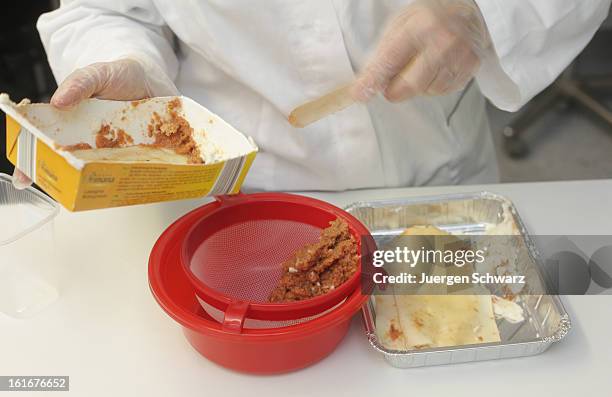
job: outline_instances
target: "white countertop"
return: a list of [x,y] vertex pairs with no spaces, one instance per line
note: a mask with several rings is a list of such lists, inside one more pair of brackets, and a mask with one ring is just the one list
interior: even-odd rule
[[[0,375],[70,375],[70,396],[168,396],[243,395],[272,397],[277,395],[390,396],[452,395],[457,396],[575,396],[606,395],[611,392],[610,371],[612,367],[612,296],[564,297],[563,301],[573,320],[573,329],[566,339],[539,356],[525,358],[405,370],[392,368],[367,343],[359,317],[355,319],[347,337],[332,355],[310,368],[280,376],[249,376],[226,370],[206,360],[188,345],[178,326],[158,307],[149,290],[146,271],[149,252],[159,234],[176,218],[203,202],[184,201],[171,203],[72,214],[62,210],[56,221],[56,235],[67,277],[59,301],[31,319],[17,320],[0,315]],[[593,234],[612,235],[612,180],[593,181],[411,189],[312,194],[340,206],[356,201],[458,192],[492,191],[507,196],[514,202],[532,234]]]

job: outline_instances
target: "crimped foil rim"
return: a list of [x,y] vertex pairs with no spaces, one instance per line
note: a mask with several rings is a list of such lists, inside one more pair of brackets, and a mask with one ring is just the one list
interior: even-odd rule
[[564,314],[560,319],[558,328],[556,332],[552,335],[543,338],[543,342],[553,343],[558,342],[565,338],[572,328],[572,324],[568,314]]

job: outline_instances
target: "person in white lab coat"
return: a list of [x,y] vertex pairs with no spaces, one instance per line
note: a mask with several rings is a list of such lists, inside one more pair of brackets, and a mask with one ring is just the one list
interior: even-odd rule
[[[515,111],[552,82],[590,40],[610,9],[610,0],[264,0],[203,0],[195,2],[152,0],[65,0],[59,9],[39,17],[38,28],[53,71],[60,85],[51,102],[57,107],[69,107],[88,97],[128,100],[182,93],[207,107],[256,141],[261,150],[245,183],[245,190],[326,190],[494,182],[499,178],[485,107],[485,97],[502,110]],[[341,85],[352,82],[352,96],[363,102],[300,130],[292,128],[285,119],[293,107],[320,96]],[[17,173],[16,184],[23,184],[23,177]]]

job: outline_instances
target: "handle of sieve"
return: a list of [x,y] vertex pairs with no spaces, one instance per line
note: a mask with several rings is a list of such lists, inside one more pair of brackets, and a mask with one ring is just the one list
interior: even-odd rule
[[250,306],[248,302],[240,301],[232,301],[228,306],[225,312],[222,327],[223,330],[234,333],[241,333],[246,315]]
[[225,207],[234,203],[243,203],[246,199],[247,201],[247,195],[246,195],[240,191],[238,193],[229,195],[230,194],[224,195],[222,195],[214,196],[214,198],[220,205],[220,207]]

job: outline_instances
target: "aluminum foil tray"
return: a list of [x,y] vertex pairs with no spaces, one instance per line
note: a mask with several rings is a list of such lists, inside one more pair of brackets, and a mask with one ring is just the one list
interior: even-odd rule
[[387,350],[378,340],[376,330],[376,310],[374,297],[363,307],[363,318],[369,343],[394,367],[409,368],[529,356],[545,352],[552,343],[560,341],[571,328],[570,319],[558,296],[541,294],[542,286],[546,284],[540,256],[514,206],[508,199],[488,192],[479,193],[411,198],[398,200],[354,203],[344,209],[362,221],[371,232],[380,248],[387,241],[412,225],[432,225],[451,233],[468,234],[485,234],[487,225],[500,223],[505,220],[521,237],[527,253],[521,262],[525,268],[521,270],[538,276],[529,280],[538,280],[543,284],[533,288],[541,292],[533,295],[521,295],[519,302],[524,311],[525,321],[515,325],[500,318],[497,322],[502,342],[494,343],[405,351]]

